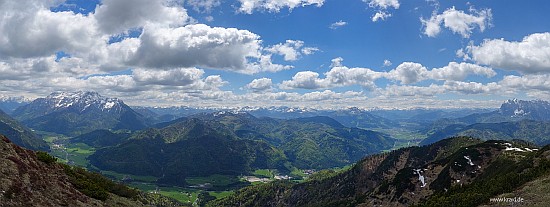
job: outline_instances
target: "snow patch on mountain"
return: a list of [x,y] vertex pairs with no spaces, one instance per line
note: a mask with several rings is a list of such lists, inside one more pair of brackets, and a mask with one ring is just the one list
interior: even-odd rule
[[413,174],[416,174],[420,177],[418,178],[419,180],[422,184],[421,186],[422,188],[426,186],[425,179],[425,177],[421,174],[422,170],[420,169],[414,169],[413,172],[414,170]]
[[469,156],[464,156],[464,157],[468,162],[469,165],[473,166],[476,164],[474,164]]

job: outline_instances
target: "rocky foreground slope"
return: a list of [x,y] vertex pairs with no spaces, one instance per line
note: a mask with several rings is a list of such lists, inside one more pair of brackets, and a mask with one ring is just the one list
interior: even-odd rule
[[55,158],[52,157],[43,152],[37,152],[25,149],[14,144],[6,136],[0,135],[0,207],[35,206],[181,206],[177,202],[152,194],[144,193],[113,182],[105,178],[98,174],[88,172],[80,168],[73,167],[55,162]]

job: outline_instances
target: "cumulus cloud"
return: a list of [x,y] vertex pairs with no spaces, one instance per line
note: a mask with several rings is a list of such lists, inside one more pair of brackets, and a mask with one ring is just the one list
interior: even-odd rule
[[387,97],[407,97],[411,96],[430,97],[443,92],[442,88],[438,85],[432,84],[429,86],[422,86],[400,85],[391,85],[387,86],[383,89],[379,89],[377,92],[382,96]]
[[280,43],[267,48],[265,50],[273,54],[283,55],[285,61],[295,61],[299,59],[299,58],[302,54],[307,55],[313,54],[316,51],[318,51],[318,48],[310,47],[304,47],[304,42],[299,40],[286,40],[286,42],[284,43]]
[[249,74],[256,73],[261,71],[272,72],[277,72],[285,70],[288,70],[293,68],[294,67],[290,65],[286,65],[276,64],[272,62],[272,54],[268,54],[264,55],[261,55],[257,62],[248,63],[248,64],[245,71],[241,71],[244,73],[251,73]]
[[373,15],[371,19],[373,22],[377,22],[377,21],[381,20],[383,21],[392,16],[393,15],[384,11],[379,11],[377,12]]
[[390,85],[384,88],[377,89],[377,93],[383,97],[435,97],[436,95],[454,93],[464,95],[486,94],[499,91],[502,89],[502,86],[494,82],[485,84],[476,82],[448,81],[446,81],[441,85],[435,84],[431,84],[428,86],[402,85]]
[[387,11],[387,10],[391,8],[395,9],[399,9],[400,5],[399,0],[364,0],[362,1],[368,4],[370,8],[372,8],[376,9],[376,13],[372,16],[371,20],[374,22],[381,20],[383,21],[392,16],[392,14]]
[[382,73],[374,71],[370,69],[366,68],[350,68],[343,66],[337,66],[339,67],[334,67],[329,71],[325,75],[326,77],[324,81],[332,87],[348,86],[353,85],[359,85],[365,88],[370,89],[375,87],[374,81],[382,77]]
[[500,90],[501,86],[496,83],[493,82],[486,84],[481,83],[477,82],[472,82],[452,81],[446,81],[443,87],[446,91],[447,92],[457,92],[463,94],[485,94],[496,91]]
[[296,73],[292,78],[292,80],[284,81],[282,83],[280,87],[280,88],[285,89],[301,88],[304,89],[315,89],[324,88],[328,87],[328,86],[325,80],[319,78],[319,74],[317,72],[309,71],[303,71]]
[[466,79],[468,75],[478,75],[488,77],[492,77],[496,75],[496,72],[490,68],[484,67],[477,65],[469,63],[461,63],[451,62],[446,66],[440,68],[436,68],[429,70],[425,67],[418,63],[408,62],[404,62],[394,69],[385,74],[386,78],[399,81],[403,84],[409,84],[418,82],[429,79],[438,80],[447,80],[460,81]]
[[[0,62],[4,70],[11,68],[12,79],[26,79],[46,73],[53,73],[57,76],[84,77],[91,75],[136,68],[144,70],[165,72],[174,68],[188,68],[197,67],[232,71],[249,74],[265,71],[275,72],[292,68],[292,66],[273,63],[269,52],[265,51],[260,36],[249,31],[232,28],[212,27],[201,24],[189,24],[194,21],[188,16],[180,1],[169,0],[137,1],[120,0],[122,1],[106,0],[97,6],[94,12],[84,15],[68,11],[54,12],[49,9],[56,6],[59,1],[46,1],[30,0],[22,2],[4,1],[0,2],[0,10],[4,15],[0,15],[0,31],[3,35],[0,39]],[[315,53],[319,49],[312,47],[304,47],[302,40],[287,44],[297,51],[295,57],[281,49],[277,54],[281,54],[288,60]],[[125,33],[139,27],[138,36],[131,36]],[[69,55],[60,59],[55,57],[59,51]],[[122,39],[113,43],[108,41],[115,36]],[[285,42],[279,46],[287,46]],[[211,1],[213,6],[217,1]]]
[[392,62],[389,60],[385,59],[383,62],[383,66],[387,67],[392,65]]
[[245,88],[253,91],[254,92],[261,92],[266,91],[272,89],[272,84],[273,86],[272,80],[268,78],[261,78],[259,79],[255,79],[246,85]]
[[202,12],[210,13],[211,12],[213,8],[220,6],[221,4],[220,0],[187,0],[186,2],[187,4],[192,6],[195,11]]
[[501,85],[511,90],[516,91],[527,90],[546,91],[550,91],[550,75],[546,74],[539,75],[532,75],[518,76],[512,75],[506,76],[498,83]]
[[370,7],[377,8],[387,9],[391,7],[398,9],[400,6],[399,0],[364,0],[362,1],[368,3]]
[[292,10],[297,7],[303,7],[311,5],[316,5],[314,6],[320,7],[324,4],[324,0],[238,0],[242,4],[238,10],[240,12],[248,14],[252,14],[256,10],[266,10],[270,12],[280,12],[281,9],[286,8]]
[[[466,53],[477,63],[491,66],[492,67],[518,71],[522,73],[550,73],[550,33],[534,33],[523,38],[523,40],[518,42],[508,41],[501,39],[484,40],[479,46],[471,45],[466,48]],[[465,52],[459,49],[459,53],[463,56],[465,56]]]
[[349,68],[342,65],[343,58],[339,57],[332,60],[331,68],[328,72],[324,73],[325,78],[320,78],[320,74],[312,71],[306,71],[298,72],[291,80],[283,81],[281,85],[281,89],[318,89],[358,85],[368,90],[373,90],[377,88],[375,81],[382,78],[398,81],[402,84],[412,84],[426,80],[435,80],[451,81],[463,81],[470,75],[476,75],[488,77],[492,77],[496,75],[495,71],[489,68],[469,63],[461,63],[451,62],[446,66],[429,70],[420,63],[408,62],[403,62],[394,69],[387,72],[379,72],[366,68]]
[[133,76],[134,80],[143,84],[165,85],[180,86],[184,86],[193,84],[200,80],[205,71],[203,71],[195,68],[191,68],[187,69],[182,68],[180,69],[176,69],[165,71],[150,71],[138,69],[133,71]]
[[101,5],[97,6],[95,13],[95,17],[98,21],[99,28],[103,31],[109,34],[116,34],[125,32],[129,29],[143,26],[147,24],[154,24],[171,26],[173,27],[182,26],[190,20],[185,9],[172,1],[174,0],[103,0]]
[[145,67],[153,68],[176,67],[192,67],[196,66],[208,68],[221,69],[227,69],[237,71],[242,71],[246,70],[247,58],[259,58],[260,42],[259,36],[246,30],[240,30],[232,28],[211,27],[203,24],[197,24],[174,28],[146,28],[140,38],[140,44],[129,64]]
[[471,8],[470,10],[471,14],[468,14],[461,10],[457,10],[453,7],[446,10],[442,13],[438,14],[434,12],[429,19],[420,18],[424,28],[424,32],[423,33],[429,37],[436,37],[441,31],[441,26],[442,26],[450,30],[454,33],[458,33],[464,38],[469,38],[473,31],[477,27],[482,33],[487,27],[491,26],[492,16],[491,9],[486,9],[478,10]]
[[472,74],[486,77],[490,78],[495,76],[496,72],[490,68],[484,67],[477,65],[469,63],[462,63],[450,62],[448,65],[441,68],[436,68],[429,71],[427,76],[432,79],[439,80],[449,80],[458,81],[465,80],[467,76]]
[[344,26],[348,24],[347,22],[340,20],[340,21],[332,23],[329,27],[329,28],[335,30],[333,29],[337,29]]
[[386,74],[386,77],[393,80],[397,80],[404,84],[409,84],[421,81],[426,79],[427,77],[427,72],[428,72],[427,68],[422,65],[418,63],[409,62],[405,62],[403,63],[402,63],[393,70],[392,70]]
[[355,85],[359,85],[370,90],[375,87],[374,80],[375,80],[383,76],[383,73],[377,72],[367,68],[349,68],[342,65],[343,58],[339,57],[332,60],[331,70],[324,74],[325,78],[319,78],[319,73],[311,71],[306,71],[298,72],[291,80],[285,81],[279,86],[283,89],[294,89],[298,88],[303,89],[317,89],[347,86]]
[[0,4],[0,32],[2,36],[0,39],[0,59],[4,59],[8,57],[25,58],[29,58],[49,56],[58,51],[65,51],[68,53],[86,53],[96,46],[101,44],[107,38],[102,36],[95,29],[97,24],[94,18],[71,12],[52,12],[47,8],[54,5],[49,1],[30,1],[2,1]]

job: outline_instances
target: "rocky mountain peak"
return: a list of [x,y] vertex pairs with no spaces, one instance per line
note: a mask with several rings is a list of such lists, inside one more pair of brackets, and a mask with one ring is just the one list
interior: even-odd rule
[[516,118],[526,118],[540,120],[550,120],[550,103],[546,101],[540,100],[530,100],[530,101],[514,99],[511,99],[504,102],[501,106],[499,112],[503,115]]
[[57,110],[70,108],[75,109],[81,112],[90,109],[98,109],[102,111],[115,111],[120,112],[125,104],[117,98],[113,98],[105,97],[96,92],[90,91],[79,91],[75,92],[55,92],[46,97],[42,99],[35,100],[46,104],[51,110]]

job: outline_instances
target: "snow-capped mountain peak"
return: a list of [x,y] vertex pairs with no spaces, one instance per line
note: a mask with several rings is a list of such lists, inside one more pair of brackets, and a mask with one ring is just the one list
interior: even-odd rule
[[534,100],[528,101],[515,99],[511,99],[504,102],[501,106],[499,112],[504,115],[514,118],[528,118],[538,120],[550,120],[550,103],[546,101],[540,100]]
[[113,111],[111,110],[120,111],[124,103],[120,100],[116,98],[111,98],[102,96],[96,92],[90,91],[78,91],[76,92],[55,92],[51,94],[42,100],[45,104],[49,106],[53,111],[58,110],[71,108],[77,110],[81,112],[92,109],[98,109],[102,111]]

